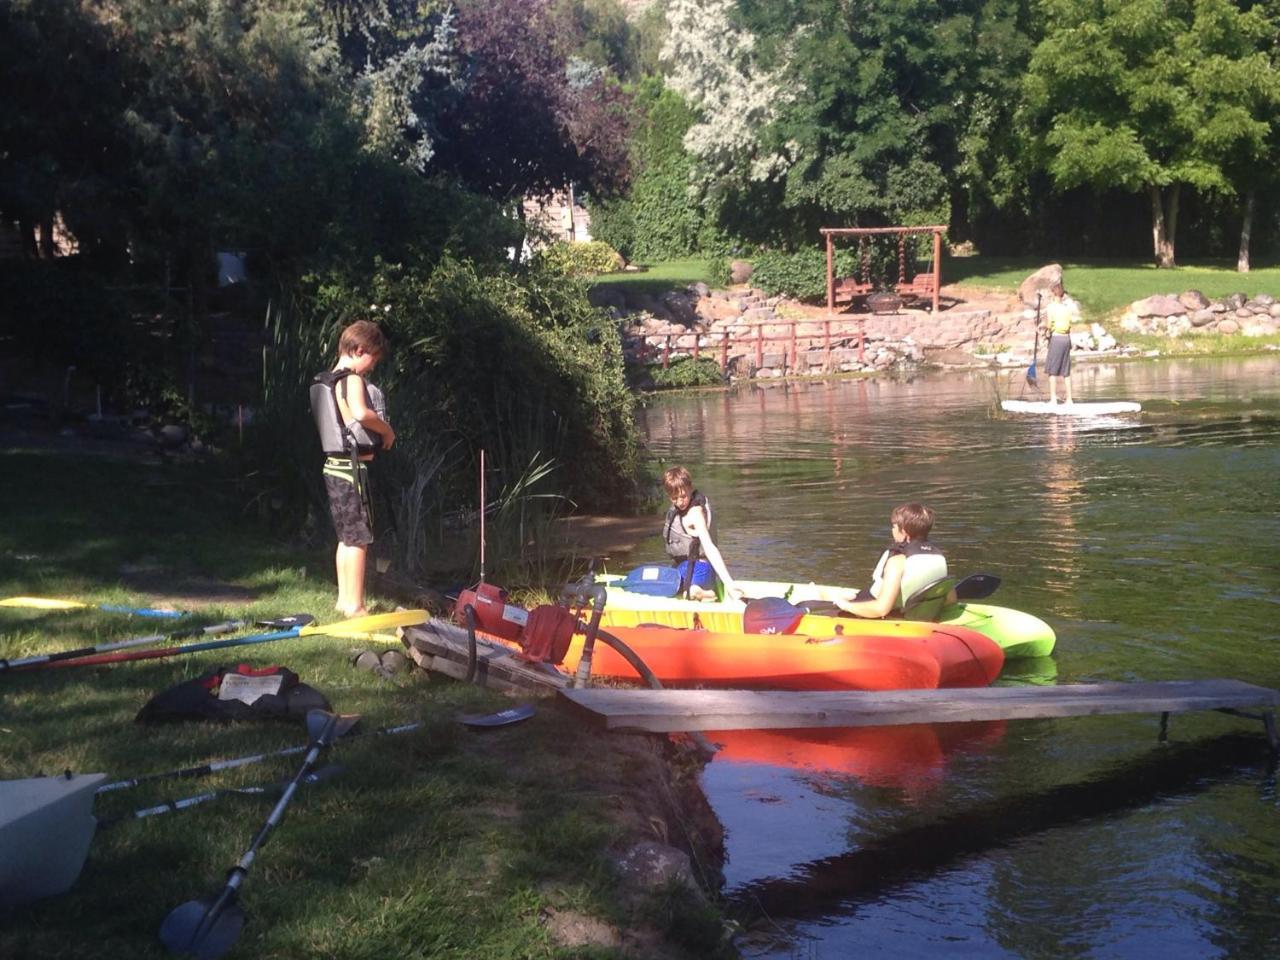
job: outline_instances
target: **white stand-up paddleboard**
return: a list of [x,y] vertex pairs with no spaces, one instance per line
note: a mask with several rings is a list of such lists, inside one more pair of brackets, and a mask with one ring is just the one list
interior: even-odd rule
[[87,774],[0,781],[0,909],[17,906],[38,898],[64,892],[75,882],[87,857],[91,840],[98,826],[92,812],[96,788],[106,779],[105,774]]
[[1141,412],[1141,403],[1131,401],[1097,402],[1051,403],[1047,401],[1004,400],[1000,405],[1004,411],[1018,413],[1045,414],[1064,416],[1098,416]]

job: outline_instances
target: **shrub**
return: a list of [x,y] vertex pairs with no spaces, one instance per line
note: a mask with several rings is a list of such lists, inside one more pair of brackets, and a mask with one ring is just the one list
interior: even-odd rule
[[558,242],[550,245],[537,253],[536,262],[542,268],[568,277],[586,277],[618,271],[625,265],[621,255],[608,244],[598,239],[587,242]]
[[671,363],[667,368],[654,367],[651,373],[655,386],[662,389],[683,388],[718,385],[724,383],[724,377],[717,363],[713,360],[706,358],[682,358]]
[[[767,251],[750,259],[753,265],[752,284],[774,295],[784,295],[805,300],[820,300],[826,297],[826,255],[822,248],[806,248],[795,252]],[[853,276],[857,269],[855,251],[836,249],[836,276]]]

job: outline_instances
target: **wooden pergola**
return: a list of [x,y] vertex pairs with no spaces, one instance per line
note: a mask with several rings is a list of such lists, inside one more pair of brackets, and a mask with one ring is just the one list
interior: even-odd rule
[[[865,275],[848,278],[836,278],[834,274],[834,242],[837,237],[856,237],[861,240],[872,236],[895,235],[899,238],[899,274],[894,289],[900,296],[931,299],[933,313],[938,311],[939,303],[941,242],[947,226],[934,225],[913,227],[899,226],[864,228],[821,228],[820,232],[826,239],[827,296],[828,310],[834,313],[836,302],[849,302],[859,296],[864,296],[874,291],[874,286]],[[932,233],[932,270],[928,273],[916,274],[909,278],[905,277],[905,262],[904,249],[906,236]]]

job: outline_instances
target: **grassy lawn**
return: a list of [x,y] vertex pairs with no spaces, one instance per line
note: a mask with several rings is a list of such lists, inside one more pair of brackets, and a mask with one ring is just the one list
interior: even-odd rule
[[[348,665],[352,654],[377,642],[319,636],[133,663],[0,674],[0,779],[15,779],[70,770],[128,777],[297,745],[306,739],[301,722],[135,724],[134,715],[155,694],[220,664],[285,664],[345,713],[360,713],[366,730],[420,720],[418,732],[338,744],[329,756],[346,769],[332,781],[299,791],[283,824],[260,853],[242,890],[248,922],[229,957],[609,958],[636,955],[627,932],[647,931],[665,956],[716,956],[722,928],[711,908],[667,893],[630,901],[619,890],[606,855],[653,828],[648,817],[668,814],[634,796],[661,797],[652,780],[654,748],[648,739],[600,739],[545,700],[527,723],[478,734],[456,722],[459,712],[492,713],[511,704],[498,694],[418,672],[384,680]],[[323,621],[332,619],[331,550],[301,553],[254,526],[236,489],[208,464],[151,464],[116,458],[32,449],[0,451],[0,494],[11,507],[0,535],[0,596],[33,595],[147,606],[176,601],[194,612],[179,625],[308,612]],[[233,795],[181,812],[116,825],[94,838],[84,870],[70,892],[19,907],[0,919],[0,957],[165,957],[156,932],[174,906],[216,893],[272,807],[273,797]],[[164,631],[167,621],[139,620],[89,609],[62,613],[0,608],[0,656],[11,658]],[[94,812],[103,818],[221,787],[281,783],[301,762],[295,755],[196,780],[165,781],[100,796]],[[565,946],[546,918],[580,917],[624,931],[623,946]],[[374,596],[374,610],[394,605]]]
[[[1137,261],[1062,261],[1065,287],[1080,302],[1087,318],[1101,318],[1136,300],[1155,294],[1177,294],[1194,288],[1212,299],[1238,292],[1251,295],[1262,293],[1280,296],[1280,264],[1255,267],[1249,274],[1240,274],[1227,262],[1181,266],[1172,270],[1160,270],[1149,264]],[[1049,262],[1047,258],[1007,258],[976,256],[945,258],[943,265],[943,283],[1013,292],[1028,275]]]
[[657,294],[698,282],[716,286],[716,261],[708,259],[691,258],[665,261],[644,265],[648,268],[643,272],[624,272],[599,276],[593,280],[593,285],[620,285],[630,291]]

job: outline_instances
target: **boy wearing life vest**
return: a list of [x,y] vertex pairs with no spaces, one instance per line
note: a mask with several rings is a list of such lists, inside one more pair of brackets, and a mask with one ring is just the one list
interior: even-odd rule
[[[894,508],[890,518],[893,543],[882,555],[873,574],[873,581],[869,590],[835,590],[823,598],[833,601],[846,612],[865,618],[882,618],[902,608],[904,600],[928,584],[947,576],[947,564],[942,551],[927,540],[934,521],[933,509],[918,503],[907,503]],[[955,602],[954,590],[947,602]]]
[[1080,319],[1079,307],[1074,300],[1066,296],[1062,284],[1058,283],[1049,288],[1050,299],[1044,313],[1049,339],[1045,369],[1049,379],[1050,403],[1057,404],[1059,382],[1063,384],[1065,405],[1073,404],[1070,374],[1071,370],[1071,343],[1070,332],[1072,324]]
[[347,617],[364,616],[364,581],[368,547],[374,539],[367,464],[379,450],[391,449],[396,435],[385,417],[385,401],[381,392],[363,379],[381,359],[387,344],[381,329],[371,321],[359,320],[343,329],[339,342],[339,359],[333,370],[317,375],[311,389],[312,408],[326,458],[324,480],[338,542],[335,555],[338,598],[334,608]]
[[727,595],[740,599],[744,594],[728,572],[721,554],[712,538],[711,505],[705,496],[694,489],[690,473],[681,465],[664,471],[663,484],[671,503],[664,520],[663,529],[664,544],[673,566],[679,567],[687,562],[687,573],[682,583],[681,595],[686,595],[691,599],[716,600],[715,584],[701,585],[690,582],[695,574],[697,560],[703,557],[709,562],[723,585]]

